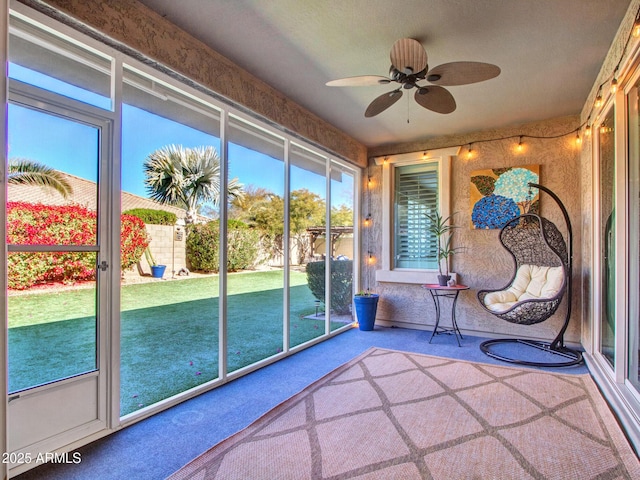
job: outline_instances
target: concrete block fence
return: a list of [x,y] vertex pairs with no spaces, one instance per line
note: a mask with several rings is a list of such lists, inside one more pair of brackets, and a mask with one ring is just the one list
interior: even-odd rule
[[[186,257],[186,234],[184,226],[152,225],[146,224],[147,233],[151,239],[149,247],[155,260],[158,265],[166,265],[165,277],[171,277],[173,273],[177,273],[182,268],[187,266]],[[151,269],[144,255],[141,260],[142,272],[150,274]]]

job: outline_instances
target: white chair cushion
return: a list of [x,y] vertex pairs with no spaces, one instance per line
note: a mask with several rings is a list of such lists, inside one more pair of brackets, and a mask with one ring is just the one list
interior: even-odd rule
[[484,299],[485,306],[489,309],[496,312],[503,312],[511,308],[517,303],[525,300],[534,299],[545,299],[554,297],[559,291],[562,286],[564,278],[564,272],[562,267],[548,267],[524,264],[520,266],[512,283],[508,289],[487,294]]

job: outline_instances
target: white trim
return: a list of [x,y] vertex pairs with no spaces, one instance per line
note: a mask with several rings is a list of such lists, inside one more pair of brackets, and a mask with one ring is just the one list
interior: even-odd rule
[[[227,295],[227,235],[228,225],[227,218],[228,210],[226,201],[221,201],[219,207],[219,284],[218,325],[219,329],[218,340],[218,378],[223,381],[227,379],[228,363],[228,330],[226,321],[228,300]],[[224,199],[228,198],[228,188],[227,184],[229,161],[228,134],[230,121],[228,112],[224,110],[221,112],[220,127],[220,199]]]
[[624,383],[627,376],[628,369],[626,360],[628,355],[627,343],[628,327],[628,273],[629,269],[628,261],[620,262],[618,258],[627,256],[628,221],[627,214],[627,181],[628,177],[627,160],[627,148],[628,142],[626,117],[627,113],[625,92],[619,89],[616,94],[614,102],[615,106],[614,119],[615,147],[614,151],[615,159],[614,167],[615,209],[615,249],[616,261],[615,302],[616,306],[615,347],[616,383]]
[[637,455],[640,455],[640,418],[637,411],[632,405],[637,405],[637,399],[633,396],[631,391],[625,386],[615,382],[611,375],[611,370],[608,364],[603,358],[597,360],[596,356],[585,353],[584,358],[589,370],[600,390],[619,420]]
[[120,372],[121,342],[113,339],[121,339],[121,282],[120,278],[121,266],[120,244],[121,240],[121,202],[122,164],[121,151],[122,109],[122,102],[123,90],[121,81],[123,74],[123,65],[121,57],[115,57],[112,62],[111,88],[112,102],[114,113],[111,136],[108,140],[111,146],[110,181],[109,201],[111,205],[110,219],[112,226],[108,242],[110,250],[108,262],[111,267],[110,283],[109,287],[110,311],[106,335],[108,343],[103,355],[107,363],[104,374],[106,382],[107,416],[107,429],[116,429],[120,424]]
[[411,164],[436,159],[442,157],[453,157],[458,155],[462,146],[455,146],[453,147],[448,147],[432,150],[423,150],[401,154],[373,157],[373,160],[376,165],[393,164]]
[[[0,368],[0,394],[2,398],[0,405],[0,452],[8,452],[8,430],[7,425],[8,393],[7,389],[8,381],[8,372],[7,368],[8,362],[7,346],[8,342],[8,317],[6,295],[0,311],[0,317],[3,327],[0,337],[0,357],[2,361],[2,368]],[[4,141],[0,155],[2,162],[0,168],[2,175],[0,182],[0,198],[7,199],[6,183],[7,179],[8,139],[7,113],[8,107],[8,81],[6,73],[0,77],[0,87],[3,103],[3,113],[0,117],[0,135]],[[0,57],[3,65],[8,65],[8,36],[9,8],[7,0],[0,0],[2,11],[0,25]],[[7,292],[7,252],[3,249],[3,258],[0,264],[0,291]],[[3,219],[0,223],[0,237],[6,239],[6,200],[0,207]],[[0,478],[8,479],[8,465],[2,462],[0,466]]]
[[289,139],[285,139],[283,155],[284,157],[284,191],[289,193],[283,196],[283,206],[285,214],[283,220],[283,319],[283,338],[282,343],[283,349],[283,353],[288,353],[290,349],[291,338],[290,333],[291,328],[290,323],[290,256],[291,250],[290,227],[290,216],[285,213],[290,212],[290,189],[291,183],[290,160],[289,156],[291,143]]
[[331,230],[331,163],[325,157],[325,245],[325,335],[330,334],[331,314],[331,266],[332,256],[331,245],[332,245],[330,232]]

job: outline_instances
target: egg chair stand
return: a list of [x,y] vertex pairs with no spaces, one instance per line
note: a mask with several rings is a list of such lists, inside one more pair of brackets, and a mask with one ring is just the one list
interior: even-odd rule
[[[533,325],[546,320],[555,313],[565,296],[567,305],[564,322],[554,340],[550,342],[517,338],[495,339],[484,341],[480,346],[481,351],[493,358],[506,362],[522,365],[542,367],[565,367],[579,364],[583,361],[582,352],[564,346],[564,335],[570,322],[572,285],[571,279],[572,265],[572,228],[567,210],[557,196],[547,188],[538,184],[528,183],[529,188],[536,188],[548,194],[557,204],[563,214],[567,232],[567,243],[556,226],[547,219],[531,213],[521,215],[507,222],[500,232],[500,243],[511,255],[515,262],[515,271],[509,283],[501,289],[489,290],[480,290],[477,295],[482,307],[490,313],[508,322],[525,325]],[[524,279],[534,274],[530,272],[542,272],[550,277],[552,271],[555,275],[555,283],[548,288],[548,295],[521,295],[526,299],[508,303],[490,304],[488,300],[506,298],[507,292],[519,292]],[[545,353],[543,361],[526,356],[527,349],[510,349],[509,356],[499,353],[500,347],[510,344],[522,345]]]

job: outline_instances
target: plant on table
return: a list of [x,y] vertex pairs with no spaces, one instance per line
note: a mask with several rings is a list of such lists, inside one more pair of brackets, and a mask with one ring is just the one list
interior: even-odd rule
[[454,230],[459,227],[452,224],[454,213],[445,218],[437,211],[433,214],[424,214],[429,223],[428,228],[429,233],[436,239],[436,255],[439,273],[438,278],[440,285],[446,286],[451,277],[449,273],[449,259],[461,249],[452,247],[452,241]]

